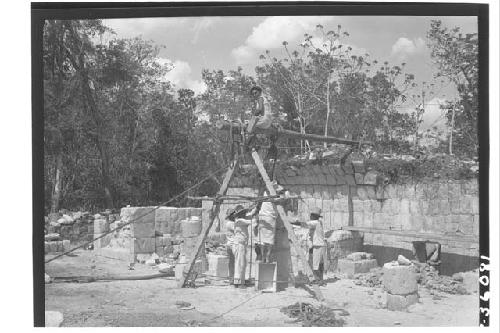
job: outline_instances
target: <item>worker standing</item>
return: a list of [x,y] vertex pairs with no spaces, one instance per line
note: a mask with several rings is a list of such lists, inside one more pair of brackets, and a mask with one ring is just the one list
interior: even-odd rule
[[[260,208],[258,216],[258,222],[256,227],[256,231],[255,249],[257,256],[256,260],[265,263],[269,263],[271,260],[271,253],[272,253],[275,241],[276,225],[276,221],[277,217],[275,208],[273,203],[269,201],[264,201]],[[284,193],[285,189],[281,185],[274,183],[276,193],[280,195]],[[268,196],[268,192],[264,192],[264,196]]]
[[251,219],[246,218],[247,210],[241,205],[237,205],[232,215],[234,216],[234,236],[233,251],[235,259],[234,286],[237,288],[245,288],[246,264],[247,264],[246,251],[248,243],[248,239],[249,235],[248,229],[251,224]]
[[311,230],[312,234],[312,252],[313,270],[314,274],[318,279],[320,285],[323,285],[323,277],[325,264],[327,260],[327,249],[324,232],[322,219],[322,212],[320,208],[314,206],[310,213],[310,220],[304,224]]
[[229,280],[230,286],[234,284],[235,260],[233,249],[234,245],[234,234],[235,224],[234,209],[229,208],[226,213],[226,249],[229,261],[228,267],[229,273]]

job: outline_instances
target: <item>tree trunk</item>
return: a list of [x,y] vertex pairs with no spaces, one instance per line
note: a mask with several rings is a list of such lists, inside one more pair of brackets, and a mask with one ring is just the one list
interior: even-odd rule
[[453,107],[452,110],[452,114],[451,125],[449,137],[449,154],[452,155],[453,155],[452,144],[453,138],[453,134],[455,118],[455,107]]
[[55,158],[56,159],[55,166],[55,176],[53,189],[52,194],[51,203],[51,207],[50,212],[52,213],[56,213],[59,209],[60,202],[61,196],[61,184],[63,163],[63,159],[62,152],[58,152]]
[[107,146],[100,137],[98,140],[98,149],[100,153],[101,159],[101,166],[102,184],[104,193],[105,201],[106,208],[114,209],[114,204],[111,186],[111,179],[109,174],[110,166],[109,150]]
[[[328,130],[330,111],[330,82],[329,84],[330,79],[328,76],[327,80],[327,84],[326,103],[326,113],[327,111],[326,118],[324,133],[324,136],[327,137],[328,135]],[[327,144],[325,141],[324,146],[325,150],[327,148]]]
[[91,84],[86,67],[85,55],[84,52],[74,46],[81,44],[80,38],[71,23],[70,21],[67,25],[73,39],[74,45],[72,45],[71,52],[67,52],[68,58],[79,75],[81,79],[81,86],[84,98],[83,102],[88,112],[91,119],[93,120],[96,131],[95,141],[101,157],[101,168],[102,184],[105,197],[105,202],[106,208],[114,208],[110,174],[110,162],[109,151],[105,137],[105,133],[106,129],[102,127],[105,125],[98,108],[90,86]]

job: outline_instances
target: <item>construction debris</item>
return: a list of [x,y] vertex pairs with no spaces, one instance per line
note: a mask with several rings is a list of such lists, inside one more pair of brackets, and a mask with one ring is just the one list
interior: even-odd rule
[[287,315],[292,318],[296,318],[293,322],[301,322],[303,327],[342,327],[345,322],[343,319],[337,319],[335,315],[335,310],[325,306],[321,305],[319,307],[315,307],[308,303],[298,302],[294,304],[286,307],[281,308],[281,312]]
[[354,277],[355,281],[353,282],[357,285],[369,287],[381,287],[382,285],[382,280],[383,272],[382,268],[378,267],[372,269],[367,273],[363,273],[355,274]]
[[462,281],[458,281],[452,277],[449,276],[439,275],[438,271],[432,266],[428,265],[423,265],[417,268],[419,276],[418,280],[420,284],[431,290],[435,290],[446,293],[453,294],[465,295],[470,293],[465,287]]

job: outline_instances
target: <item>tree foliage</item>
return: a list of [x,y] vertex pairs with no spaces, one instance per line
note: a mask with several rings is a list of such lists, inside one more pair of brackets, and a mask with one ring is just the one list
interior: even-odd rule
[[462,34],[457,27],[450,29],[444,26],[440,20],[433,20],[427,35],[432,58],[439,70],[437,75],[445,77],[453,83],[456,87],[459,95],[458,100],[448,102],[444,108],[446,111],[449,124],[452,128],[457,153],[469,157],[477,157],[478,145],[478,60],[478,37],[477,33]]
[[[280,59],[267,50],[262,56],[253,77],[239,68],[232,70],[204,69],[201,77],[207,89],[199,95],[188,89],[178,89],[167,80],[165,74],[172,69],[172,64],[164,64],[158,57],[163,47],[141,38],[119,39],[99,20],[47,20],[44,26],[43,38],[45,183],[46,210],[56,212],[59,208],[84,209],[118,208],[127,205],[154,205],[167,201],[229,163],[232,148],[228,133],[216,130],[213,123],[221,118],[242,122],[249,120],[252,101],[248,91],[255,84],[262,86],[268,96],[274,113],[280,116],[282,127],[302,132],[374,141],[378,153],[412,153],[408,138],[413,135],[417,138],[423,112],[417,107],[413,113],[402,113],[399,108],[415,95],[415,76],[405,71],[405,64],[395,65],[370,59],[369,54],[361,54],[346,42],[350,34],[339,27],[330,30],[320,25],[297,46],[284,41],[282,47],[284,56]],[[448,110],[455,110],[456,151],[471,155],[477,148],[477,35],[462,36],[457,29],[448,30],[435,20],[429,31],[429,44],[441,74],[456,84],[460,98],[448,104]],[[191,191],[189,195],[214,195],[221,183],[220,173]],[[288,153],[303,153],[312,148],[305,142],[287,139]],[[172,205],[197,205],[184,197],[174,201]]]

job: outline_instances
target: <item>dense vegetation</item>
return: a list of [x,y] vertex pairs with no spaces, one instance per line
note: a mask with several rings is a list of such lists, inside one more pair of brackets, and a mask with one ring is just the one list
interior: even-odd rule
[[[172,67],[157,60],[161,47],[141,38],[129,39],[114,38],[104,44],[99,36],[112,33],[100,20],[70,21],[50,20],[45,22],[43,43],[44,79],[45,206],[47,211],[56,211],[61,208],[84,209],[118,208],[124,205],[152,205],[165,201],[226,165],[229,158],[229,142],[226,134],[216,130],[212,123],[218,119],[248,119],[250,109],[249,88],[256,83],[264,87],[271,98],[272,107],[280,117],[283,126],[297,131],[374,141],[378,153],[413,154],[421,151],[418,140],[422,113],[417,107],[413,113],[401,113],[399,107],[410,98],[421,98],[415,91],[423,91],[424,84],[416,82],[415,76],[405,71],[405,65],[381,64],[343,44],[349,34],[340,28],[328,31],[322,26],[316,27],[322,38],[321,46],[309,34],[296,49],[283,41],[286,58],[278,59],[269,51],[262,55],[254,77],[245,74],[240,68],[226,72],[208,69],[203,71],[202,78],[208,89],[197,97],[192,90],[175,88],[164,76]],[[429,29],[428,42],[441,76],[454,83],[461,97],[446,104],[448,119],[454,133],[436,151],[472,158],[477,155],[477,34],[462,36],[457,29],[447,30],[436,20]],[[191,195],[211,195],[218,189],[221,173],[192,191]],[[304,142],[289,140],[286,145],[301,148],[291,149],[290,153],[302,153],[311,148]],[[184,198],[172,204],[191,204]]]

